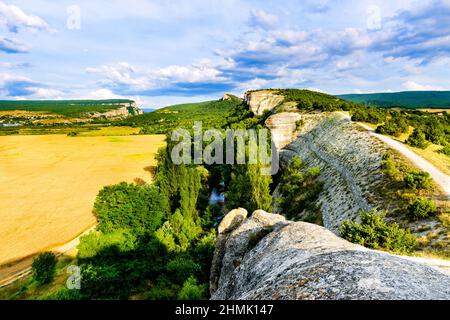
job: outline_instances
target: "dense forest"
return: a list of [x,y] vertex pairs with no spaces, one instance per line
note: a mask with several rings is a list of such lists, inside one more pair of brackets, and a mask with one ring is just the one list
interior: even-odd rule
[[330,111],[345,110],[349,110],[354,104],[334,96],[319,92],[309,90],[287,89],[277,89],[277,94],[283,95],[285,99],[285,102],[293,102],[297,103],[298,109],[305,111]]
[[338,95],[338,97],[355,103],[368,105],[372,106],[392,108],[392,107],[411,108],[446,108],[450,107],[450,91],[406,91],[404,92],[381,93],[359,94],[354,94]]

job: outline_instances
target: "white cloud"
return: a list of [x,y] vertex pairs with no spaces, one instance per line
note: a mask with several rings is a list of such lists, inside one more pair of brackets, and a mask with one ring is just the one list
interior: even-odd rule
[[123,62],[113,65],[104,65],[97,67],[91,67],[86,69],[87,74],[88,73],[101,75],[103,78],[102,83],[109,85],[118,85],[122,86],[124,85],[137,90],[144,90],[153,87],[153,85],[149,78],[138,74],[136,70],[132,66],[125,62]]
[[[203,60],[198,63],[185,66],[179,65],[171,65],[166,67],[148,71],[141,68],[136,68],[125,62],[112,65],[104,65],[97,67],[86,68],[86,73],[96,74],[101,76],[100,84],[106,85],[110,88],[117,87],[125,87],[133,91],[139,91],[152,89],[160,86],[169,85],[175,83],[192,83],[211,82],[224,80],[220,72],[210,60]],[[217,64],[221,66],[231,65],[232,62],[224,60]]]
[[182,66],[176,65],[172,65],[158,70],[152,73],[156,80],[167,80],[179,82],[202,82],[220,80],[220,71],[212,67],[200,64],[198,65]]
[[0,85],[4,85],[7,82],[12,81],[16,81],[33,82],[29,77],[22,76],[9,73],[0,73]]
[[28,63],[20,63],[4,62],[0,62],[0,68],[9,69],[26,68],[32,66]]
[[262,10],[253,10],[250,12],[249,25],[252,27],[260,28],[265,29],[270,29],[275,27],[278,22],[278,18],[276,15],[268,13]]
[[12,39],[0,36],[0,52],[2,51],[8,53],[24,53],[29,51],[30,50],[30,46],[24,43],[17,39],[12,38]]
[[111,90],[103,88],[103,89],[94,90],[88,94],[87,99],[92,99],[96,100],[96,99],[100,100],[105,99],[118,99],[122,98],[121,96],[114,94]]
[[56,89],[51,88],[33,87],[29,87],[29,91],[30,90],[35,92],[32,94],[33,99],[42,99],[46,100],[47,99],[62,100],[65,94],[63,91]]
[[402,84],[404,88],[408,90],[419,91],[431,91],[435,90],[439,91],[440,90],[444,90],[444,88],[437,86],[430,85],[426,85],[420,84],[414,81],[407,81]]
[[24,27],[36,30],[44,29],[48,29],[48,24],[41,18],[37,16],[30,14],[25,13],[23,10],[16,6],[6,4],[0,1],[0,25],[6,26],[10,31],[17,32],[17,28]]

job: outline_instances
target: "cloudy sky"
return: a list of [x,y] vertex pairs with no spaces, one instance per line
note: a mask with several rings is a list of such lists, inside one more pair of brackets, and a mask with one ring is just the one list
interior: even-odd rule
[[67,99],[128,97],[135,99],[146,108],[158,107],[170,104],[219,98],[225,91],[241,95],[245,90],[261,88],[307,88],[334,94],[387,91],[422,90],[450,90],[450,0],[434,1],[415,1],[409,0],[387,1],[307,0],[299,1],[206,0],[150,0],[104,1],[0,0],[0,99]]

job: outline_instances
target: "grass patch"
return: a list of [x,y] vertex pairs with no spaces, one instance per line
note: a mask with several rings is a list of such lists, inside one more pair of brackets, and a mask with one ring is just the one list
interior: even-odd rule
[[82,132],[77,135],[79,136],[125,136],[138,134],[140,132],[140,128],[132,127],[131,127],[109,126],[111,127],[101,127],[96,130],[82,131]]

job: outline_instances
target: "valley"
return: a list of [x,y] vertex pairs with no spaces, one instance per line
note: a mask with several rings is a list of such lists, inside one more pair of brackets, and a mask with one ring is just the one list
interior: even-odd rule
[[[95,228],[76,241],[77,248],[71,261],[79,266],[84,274],[81,291],[69,290],[63,286],[37,287],[32,277],[26,276],[6,287],[0,294],[17,299],[34,297],[56,299],[140,299],[271,298],[280,296],[284,298],[351,297],[356,284],[350,284],[344,269],[334,269],[333,260],[344,268],[354,268],[363,283],[370,274],[369,261],[378,268],[392,290],[387,295],[383,287],[358,287],[359,296],[382,298],[421,296],[421,287],[426,286],[425,297],[440,298],[447,296],[444,273],[448,274],[448,260],[450,256],[450,202],[448,196],[448,175],[414,153],[409,143],[417,145],[417,128],[424,131],[420,146],[433,142],[436,147],[432,152],[447,159],[445,152],[450,132],[447,114],[371,107],[329,95],[308,90],[284,89],[265,89],[245,92],[244,100],[227,93],[219,100],[170,106],[148,113],[81,124],[53,125],[39,123],[4,129],[0,153],[3,172],[1,184],[14,187],[0,189],[3,198],[7,199],[1,225],[6,236],[0,247],[0,255],[10,262],[38,251],[51,250],[95,224]],[[269,128],[280,157],[280,171],[274,177],[260,174],[260,164],[229,165],[223,164],[174,164],[170,157],[175,141],[170,141],[170,133],[177,128],[192,130],[193,121],[203,121],[203,131],[213,128],[223,131],[229,128],[252,129]],[[308,279],[292,272],[280,281],[300,281],[297,292],[269,290],[266,284],[255,285],[252,276],[240,267],[260,261],[256,273],[273,268],[282,275],[293,268],[281,260],[285,254],[312,274]],[[322,273],[314,275],[314,266],[304,262],[303,255],[314,258],[314,264],[330,270],[343,288],[341,292],[322,296],[314,284],[326,278]],[[400,296],[396,295],[399,282],[412,280],[418,271],[417,282]],[[266,291],[268,295],[250,289],[243,293],[235,288],[236,283]],[[224,195],[224,201],[210,201],[212,193]],[[435,295],[431,289],[440,286],[442,295]],[[399,269],[403,262],[408,270],[404,276]],[[61,281],[62,269],[58,269],[57,281]],[[426,285],[426,274],[434,281]],[[108,279],[108,287],[103,284],[102,279]],[[262,277],[269,283],[274,279]]]

